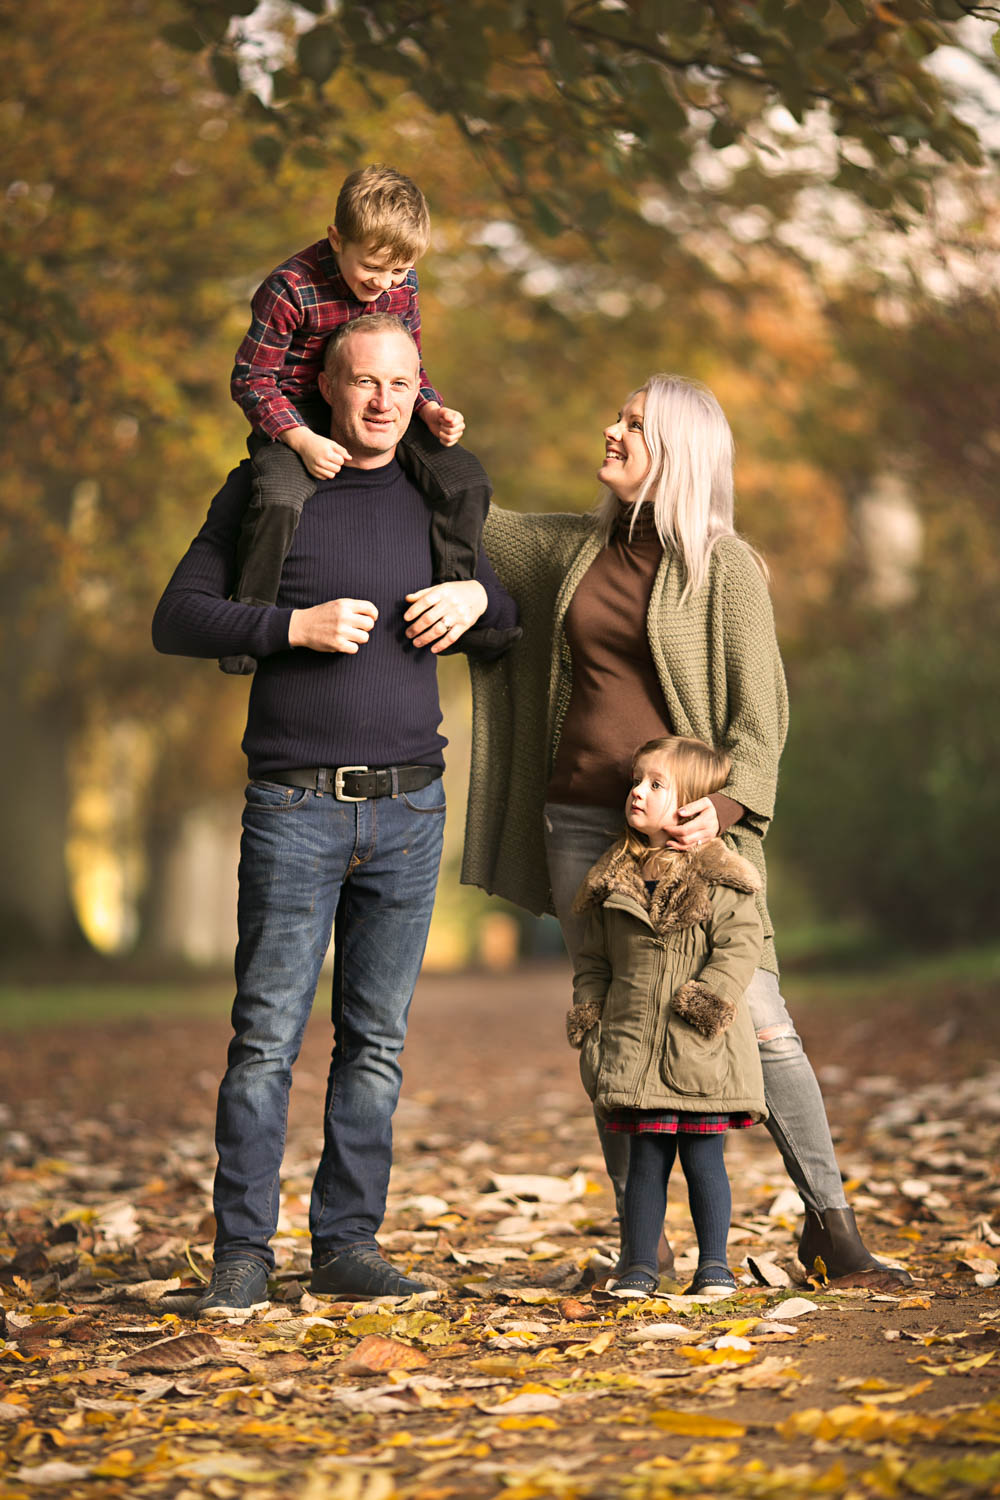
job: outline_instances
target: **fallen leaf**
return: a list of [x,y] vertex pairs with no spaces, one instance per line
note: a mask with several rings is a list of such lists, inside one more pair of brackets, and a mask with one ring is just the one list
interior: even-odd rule
[[543,1175],[512,1175],[492,1174],[491,1181],[500,1193],[516,1198],[533,1199],[543,1203],[563,1204],[584,1196],[587,1191],[587,1180],[585,1172],[579,1171],[567,1179]]
[[817,1309],[819,1305],[807,1299],[799,1297],[795,1297],[786,1300],[763,1313],[763,1319],[776,1321],[786,1317],[793,1318],[800,1318]]
[[136,1353],[116,1361],[117,1367],[128,1371],[150,1370],[155,1371],[175,1371],[215,1362],[221,1362],[228,1358],[214,1337],[204,1332],[177,1336],[159,1341]]
[[787,1287],[791,1285],[791,1280],[787,1272],[782,1269],[773,1259],[762,1256],[752,1257],[747,1255],[745,1263],[758,1284],[773,1287]]
[[652,1323],[629,1329],[624,1336],[626,1341],[635,1342],[650,1340],[666,1340],[689,1339],[692,1331],[690,1327],[671,1323]]
[[745,1436],[746,1428],[741,1424],[726,1419],[668,1409],[661,1409],[651,1413],[649,1419],[654,1425],[665,1431],[685,1436],[734,1439]]
[[400,1341],[377,1334],[368,1334],[339,1365],[340,1371],[345,1374],[362,1373],[377,1373],[392,1369],[413,1369],[427,1366],[431,1361],[422,1351]]

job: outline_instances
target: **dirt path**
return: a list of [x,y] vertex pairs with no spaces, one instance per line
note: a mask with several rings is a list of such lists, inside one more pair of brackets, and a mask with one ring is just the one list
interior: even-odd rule
[[[442,1294],[424,1307],[355,1316],[301,1296],[308,1270],[308,1190],[317,1152],[329,1042],[318,1006],[295,1073],[272,1315],[230,1331],[164,1316],[160,1292],[129,1288],[203,1270],[209,1246],[214,1097],[228,1034],[226,986],[215,1017],[157,1014],[139,1022],[7,1034],[1,1060],[5,1270],[0,1270],[8,1344],[0,1344],[0,1407],[11,1456],[5,1496],[36,1494],[42,1465],[63,1463],[50,1480],[82,1495],[150,1493],[357,1500],[619,1495],[634,1500],[671,1494],[981,1494],[996,1493],[1000,1297],[985,1281],[996,1264],[1000,1197],[994,1169],[1000,1126],[1000,1025],[995,994],[943,987],[913,1002],[878,990],[847,1005],[809,1004],[798,1019],[823,1082],[843,1167],[872,1245],[911,1267],[914,1288],[792,1288],[816,1307],[784,1317],[785,1333],[762,1315],[792,1293],[749,1284],[721,1308],[601,1302],[580,1286],[594,1253],[614,1250],[613,1213],[587,1105],[561,1025],[569,994],[567,971],[556,963],[502,975],[424,979],[413,1004],[385,1243],[395,1260],[441,1282]],[[735,1193],[731,1264],[751,1258],[794,1271],[795,1209],[771,1138],[761,1128],[732,1137],[726,1154]],[[216,1335],[217,1350],[171,1377],[121,1364],[149,1341],[194,1329]],[[347,1369],[364,1336],[388,1338],[422,1363],[416,1370],[357,1374]],[[694,1246],[683,1194],[675,1192],[667,1220],[683,1267]],[[647,1333],[668,1321],[688,1330],[681,1340]],[[712,1347],[727,1332],[747,1346]]]

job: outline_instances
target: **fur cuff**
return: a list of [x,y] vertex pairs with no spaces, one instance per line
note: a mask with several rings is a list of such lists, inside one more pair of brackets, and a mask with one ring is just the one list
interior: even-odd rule
[[586,1034],[592,1027],[600,1021],[603,1008],[603,1001],[593,998],[574,1005],[566,1015],[567,1038],[571,1046],[577,1049],[581,1048]]
[[707,986],[696,980],[690,980],[681,986],[672,1000],[673,1010],[708,1039],[712,1039],[727,1029],[735,1018],[737,1007],[733,1002],[718,995]]

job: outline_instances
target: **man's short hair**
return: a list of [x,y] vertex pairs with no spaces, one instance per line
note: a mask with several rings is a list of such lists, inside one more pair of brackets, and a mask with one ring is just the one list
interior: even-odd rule
[[391,256],[402,262],[415,262],[425,253],[430,239],[430,217],[424,196],[412,180],[385,164],[373,164],[349,174],[341,187],[336,205],[334,225],[342,239]]
[[414,336],[398,315],[389,313],[377,313],[362,316],[339,326],[330,337],[325,347],[323,361],[323,370],[329,380],[334,378],[343,360],[344,345],[356,334],[400,333],[412,344],[419,371],[419,351]]

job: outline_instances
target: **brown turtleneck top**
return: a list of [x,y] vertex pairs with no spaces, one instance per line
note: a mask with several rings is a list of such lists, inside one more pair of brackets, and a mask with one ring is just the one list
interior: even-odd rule
[[[575,590],[564,621],[573,664],[572,691],[546,796],[549,802],[623,808],[631,782],[631,758],[636,748],[650,739],[674,733],[647,640],[646,620],[653,583],[662,557],[662,545],[653,523],[651,506],[642,506],[629,536],[630,509],[623,506],[608,545],[600,552]],[[738,821],[744,811],[742,805],[719,792],[712,796],[723,832]]]

